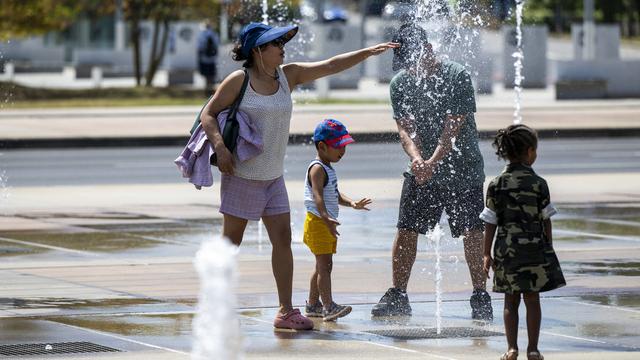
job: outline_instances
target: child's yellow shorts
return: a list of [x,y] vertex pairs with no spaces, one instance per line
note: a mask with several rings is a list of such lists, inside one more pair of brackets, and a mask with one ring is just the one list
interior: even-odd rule
[[337,245],[337,238],[333,236],[324,221],[319,217],[307,211],[304,227],[303,241],[310,249],[314,255],[335,254]]

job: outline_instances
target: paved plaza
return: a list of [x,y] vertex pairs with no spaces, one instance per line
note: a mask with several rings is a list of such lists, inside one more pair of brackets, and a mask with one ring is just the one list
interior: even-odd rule
[[[198,300],[199,280],[192,261],[202,242],[220,236],[219,187],[198,191],[179,178],[172,162],[180,148],[155,149],[141,146],[145,139],[184,139],[198,109],[194,106],[108,109],[4,110],[0,112],[0,142],[24,149],[0,149],[0,334],[0,359],[22,343],[45,353],[21,358],[113,359],[187,359],[192,345],[192,322]],[[313,332],[278,331],[271,327],[277,303],[270,262],[270,247],[265,230],[251,222],[238,257],[237,312],[241,322],[244,359],[355,359],[497,359],[506,347],[502,323],[502,297],[494,293],[495,320],[490,324],[470,321],[470,281],[459,239],[446,238],[440,250],[443,274],[442,333],[436,334],[434,244],[421,237],[418,256],[408,291],[415,311],[412,318],[371,319],[370,310],[391,283],[390,254],[405,159],[399,145],[375,144],[350,144],[348,156],[339,164],[341,191],[374,199],[372,211],[364,213],[346,210],[341,213],[341,237],[335,261],[333,286],[337,302],[353,305],[354,312],[335,323],[316,322]],[[555,101],[553,90],[526,90],[524,101],[524,121],[545,133],[540,148],[539,167],[562,214],[554,219],[554,243],[569,285],[542,295],[543,317],[540,347],[548,359],[637,359],[640,355],[640,146],[638,141],[640,108],[639,100]],[[369,134],[391,135],[396,131],[389,105],[303,105],[306,94],[300,94],[294,107],[291,132],[296,136],[307,137],[317,120],[329,116],[344,120],[356,138]],[[299,174],[313,152],[310,146],[299,145],[288,148],[285,174],[292,207],[293,248],[295,263],[293,303],[303,307],[314,260],[301,241],[303,185]],[[479,96],[477,120],[479,131],[486,136],[511,123],[513,91],[497,89],[492,96]],[[372,84],[356,92],[337,92],[337,97],[386,100],[386,87]],[[96,139],[127,139],[137,148],[87,149]],[[489,180],[501,170],[486,140],[481,144]],[[524,306],[521,311],[520,349],[526,349]],[[73,354],[51,355],[69,342],[76,342]],[[44,146],[75,145],[65,151]],[[627,137],[596,138],[611,135]]]
[[[199,282],[192,260],[201,243],[220,234],[220,225],[218,188],[197,191],[184,182],[151,184],[129,183],[119,184],[107,183],[46,186],[35,184],[5,188],[0,223],[0,292],[0,346],[32,343],[53,346],[65,342],[85,342],[110,348],[112,352],[25,356],[19,358],[114,359],[188,359],[192,340],[191,322],[196,310]],[[237,312],[240,317],[245,359],[296,359],[300,357],[342,359],[497,359],[505,349],[500,295],[494,294],[495,321],[489,324],[470,321],[469,280],[460,240],[447,237],[440,250],[443,274],[442,334],[435,333],[434,246],[422,237],[409,291],[414,307],[414,317],[395,319],[371,319],[370,309],[390,284],[390,245],[393,238],[401,180],[399,174],[384,173],[378,177],[349,177],[340,182],[342,190],[350,194],[366,194],[376,200],[371,212],[346,211],[341,212],[341,239],[334,267],[334,296],[339,302],[353,305],[353,313],[335,323],[316,322],[313,332],[278,331],[271,326],[277,302],[270,264],[270,244],[256,222],[250,225],[238,258]],[[577,173],[554,173],[546,177],[562,214],[554,219],[555,245],[569,286],[544,294],[540,347],[548,359],[637,359],[640,354],[640,235],[640,170],[637,163],[629,169],[606,173],[584,170]],[[295,268],[294,279],[294,304],[302,306],[307,296],[308,277],[315,262],[301,240],[303,183],[294,177],[287,181],[292,205]],[[82,164],[51,150],[30,150],[29,156],[52,154],[51,164]],[[521,311],[520,348],[526,348],[525,313]],[[640,154],[638,147],[625,143],[611,153],[626,151]],[[555,165],[541,157],[541,169],[553,169]],[[295,146],[288,151],[292,156],[309,149]],[[41,166],[42,176],[61,176]],[[359,159],[359,149],[349,150],[353,160]],[[98,150],[89,157],[98,161],[103,157]],[[347,157],[341,166],[356,166]],[[4,160],[18,156],[5,151]],[[14,162],[6,171],[18,172]],[[487,176],[496,175],[492,164]],[[547,143],[547,149],[560,145]]]

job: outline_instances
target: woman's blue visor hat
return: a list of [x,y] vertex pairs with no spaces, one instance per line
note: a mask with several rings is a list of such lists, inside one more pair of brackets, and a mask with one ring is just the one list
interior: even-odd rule
[[239,34],[239,39],[242,46],[241,48],[242,54],[248,57],[251,50],[255,47],[266,44],[274,40],[281,38],[283,39],[285,43],[295,36],[298,30],[298,26],[293,25],[280,27],[273,27],[262,23],[252,22],[244,27]]

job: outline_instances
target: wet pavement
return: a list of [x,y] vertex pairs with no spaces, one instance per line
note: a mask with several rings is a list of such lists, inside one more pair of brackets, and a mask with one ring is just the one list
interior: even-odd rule
[[[191,261],[201,243],[218,233],[220,222],[215,206],[191,204],[165,211],[162,207],[136,207],[118,211],[42,210],[13,214],[12,218],[33,221],[43,225],[34,229],[10,229],[0,232],[0,358],[4,345],[29,344],[60,349],[65,342],[86,342],[114,349],[110,352],[63,354],[46,354],[19,358],[136,359],[188,358],[192,342],[192,321],[196,307],[199,282]],[[409,318],[371,319],[370,308],[387,288],[390,280],[390,248],[397,212],[396,201],[379,201],[371,212],[342,211],[341,240],[334,264],[334,297],[338,302],[354,305],[353,313],[333,324],[316,320],[314,332],[275,331],[271,324],[277,302],[270,270],[270,247],[264,230],[256,223],[250,223],[238,260],[239,279],[236,289],[246,358],[316,358],[349,359],[365,356],[371,358],[496,359],[505,348],[501,313],[502,297],[494,293],[495,322],[489,324],[471,321],[468,300],[470,284],[460,240],[446,236],[440,248],[443,277],[442,333],[436,334],[434,245],[422,238],[409,289],[415,315]],[[548,358],[575,359],[593,358],[636,359],[640,353],[640,202],[581,203],[558,204],[562,213],[554,220],[555,245],[569,286],[543,294],[543,321],[540,346]],[[294,200],[292,207],[293,248],[295,260],[294,304],[303,306],[314,259],[300,240],[303,216],[300,203]],[[521,308],[520,348],[526,348],[525,316]]]

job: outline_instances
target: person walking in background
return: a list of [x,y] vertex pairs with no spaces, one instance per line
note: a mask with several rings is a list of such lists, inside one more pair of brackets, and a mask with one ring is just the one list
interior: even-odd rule
[[245,72],[239,69],[224,79],[202,111],[201,120],[208,139],[215,149],[218,167],[221,173],[221,202],[220,211],[223,215],[223,235],[237,245],[241,244],[248,220],[263,220],[272,246],[272,268],[278,292],[279,310],[274,321],[275,328],[313,329],[313,322],[294,309],[291,302],[292,292],[293,258],[291,248],[291,226],[289,200],[283,176],[285,152],[287,147],[292,109],[291,91],[299,85],[346,70],[372,56],[380,54],[398,44],[385,43],[338,55],[326,60],[308,63],[292,63],[284,65],[285,45],[299,31],[297,26],[273,27],[260,23],[250,23],[241,30],[233,52],[233,60],[242,61],[250,80],[239,109],[248,115],[262,136],[264,146],[261,154],[247,161],[239,162],[237,156],[226,148],[215,117],[234,102],[242,88]]
[[364,198],[358,201],[354,201],[338,190],[338,183],[336,173],[331,164],[339,161],[345,154],[347,145],[354,142],[343,124],[337,120],[327,119],[316,126],[313,138],[317,152],[317,156],[309,165],[305,178],[305,189],[304,202],[307,213],[304,225],[303,241],[315,256],[316,260],[316,266],[311,278],[310,285],[309,299],[306,305],[306,315],[312,317],[323,317],[323,321],[333,321],[350,313],[352,309],[350,306],[338,305],[333,301],[331,285],[332,257],[336,252],[337,246],[339,205],[346,206],[359,210],[370,210],[366,207],[371,203],[370,199]]
[[219,40],[218,35],[214,32],[209,23],[205,23],[203,26],[204,27],[199,35],[197,45],[198,68],[200,73],[205,79],[206,83],[205,88],[205,96],[208,97],[213,93],[213,86],[214,86],[217,74],[217,59],[219,44]]
[[[480,216],[485,223],[483,267],[487,275],[493,269],[493,292],[505,293],[504,310],[504,321],[508,347],[507,352],[502,355],[501,360],[515,360],[518,355],[517,335],[519,318],[517,310],[523,297],[527,312],[527,320],[528,342],[527,355],[528,360],[544,360],[538,348],[538,341],[541,323],[541,310],[539,293],[552,290],[566,285],[560,265],[552,245],[552,226],[550,217],[558,212],[550,200],[549,188],[546,181],[535,173],[531,166],[536,161],[538,139],[535,131],[527,126],[520,124],[510,126],[499,131],[493,143],[497,156],[509,162],[503,173],[489,183],[486,198],[486,206]],[[493,258],[491,253],[493,243]]]
[[476,109],[473,85],[469,74],[462,65],[451,61],[440,61],[434,54],[426,30],[416,24],[404,24],[398,31],[393,41],[399,43],[401,47],[394,49],[393,71],[401,70],[390,82],[390,92],[393,115],[397,125],[401,143],[410,160],[402,189],[396,235],[392,252],[393,285],[373,308],[370,314],[377,316],[410,315],[412,311],[406,291],[412,268],[416,258],[418,234],[425,234],[438,223],[444,210],[448,216],[453,237],[463,236],[465,257],[468,265],[474,292],[470,299],[473,319],[492,320],[491,298],[485,289],[486,277],[482,269],[482,239],[483,223],[478,217],[483,208],[484,163],[478,144],[478,137],[474,117]]

